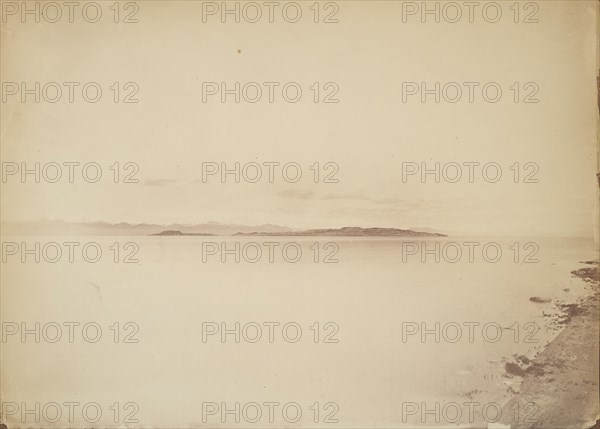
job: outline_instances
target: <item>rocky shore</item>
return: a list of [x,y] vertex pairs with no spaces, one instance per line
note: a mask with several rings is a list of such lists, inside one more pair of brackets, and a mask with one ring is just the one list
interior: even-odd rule
[[558,321],[565,326],[564,330],[533,359],[522,359],[506,364],[507,377],[522,377],[521,387],[511,400],[504,404],[501,423],[515,429],[557,429],[586,429],[599,427],[599,349],[600,327],[599,313],[600,307],[599,274],[598,261],[587,261],[588,267],[572,271],[573,275],[584,280],[592,290],[592,295],[579,303],[559,305],[564,316]]

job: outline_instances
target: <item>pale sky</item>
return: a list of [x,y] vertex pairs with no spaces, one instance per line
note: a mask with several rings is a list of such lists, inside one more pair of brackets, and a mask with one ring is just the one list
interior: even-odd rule
[[[114,24],[109,18],[97,23],[20,24],[16,18],[2,24],[2,82],[98,82],[105,91],[97,105],[83,102],[21,103],[17,94],[2,104],[2,162],[98,162],[104,169],[100,183],[20,183],[12,176],[2,186],[2,220],[51,219],[142,223],[204,223],[277,224],[300,228],[353,226],[428,227],[454,234],[508,236],[530,235],[593,236],[597,223],[597,102],[595,90],[598,52],[594,24],[597,2],[540,2],[539,24],[514,23],[511,16],[496,23],[423,24],[417,19],[402,23],[400,2],[340,2],[339,24],[315,24],[308,15],[294,25],[277,18],[276,23],[221,23],[218,18],[202,23],[201,2],[141,2],[137,24]],[[298,183],[287,183],[276,175],[276,183],[202,183],[202,163],[299,162],[304,176]],[[202,82],[226,82],[231,85],[235,82],[298,82],[305,92],[298,104],[285,103],[278,94],[275,103],[221,103],[217,95],[202,102]],[[417,95],[402,103],[402,82],[496,82],[505,90],[498,104],[484,102],[477,91],[475,103],[421,103]],[[402,182],[402,163],[497,162],[504,171],[499,183],[486,183],[478,173],[475,183],[422,183],[413,176],[407,184]],[[139,164],[139,184],[112,184],[109,167],[115,162]],[[115,82],[139,84],[138,104],[114,104],[109,86]],[[312,103],[309,85],[334,81],[339,87],[337,104]],[[532,82],[539,86],[538,104],[513,103],[510,84]],[[539,164],[538,183],[514,183],[509,168],[514,162]],[[339,183],[314,183],[309,168],[313,164],[337,163]]]

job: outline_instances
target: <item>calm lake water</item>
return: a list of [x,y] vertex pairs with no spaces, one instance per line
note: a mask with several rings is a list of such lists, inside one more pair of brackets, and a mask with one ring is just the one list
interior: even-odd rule
[[[98,403],[103,411],[96,426],[109,425],[157,427],[384,427],[449,426],[450,412],[437,423],[433,414],[423,423],[422,406],[435,410],[435,404],[506,402],[509,387],[517,390],[519,379],[504,377],[504,364],[518,354],[531,357],[559,333],[552,316],[557,310],[553,303],[533,303],[534,296],[570,303],[590,294],[585,282],[571,277],[570,271],[585,266],[579,262],[597,258],[594,241],[567,239],[380,238],[246,237],[5,237],[3,242],[32,243],[97,242],[103,253],[97,263],[83,261],[81,246],[74,248],[74,263],[68,262],[68,247],[61,245],[63,256],[55,263],[54,247],[40,248],[40,263],[35,263],[31,254],[25,263],[5,248],[2,276],[2,322],[41,323],[39,344],[31,333],[23,344],[18,334],[6,337],[2,345],[2,380],[4,401],[46,404],[52,402]],[[102,337],[95,343],[84,340],[81,326],[92,321],[102,328]],[[210,415],[210,403],[225,404],[232,410],[239,401],[240,413]],[[72,427],[90,426],[77,409]],[[65,322],[79,322],[71,344]],[[457,423],[468,427],[473,422],[464,408]],[[62,419],[46,427],[65,427],[67,408],[62,405]],[[264,402],[276,402],[272,424]],[[52,344],[56,332],[54,322],[62,326],[62,337]],[[476,404],[474,421],[481,421],[482,406]],[[240,322],[239,343],[235,341],[235,322]],[[88,246],[88,258],[94,259],[96,246]],[[93,326],[86,333],[88,340],[97,337]],[[418,412],[411,414],[409,404],[418,404]],[[262,416],[258,417],[256,407],[247,403],[259,403]],[[225,263],[221,262],[222,249],[228,249]],[[221,328],[232,330],[222,340]],[[126,423],[129,413],[139,423]],[[473,250],[473,262],[469,262],[469,245]],[[118,417],[110,406],[117,402]],[[240,261],[235,263],[237,242]],[[140,262],[123,263],[125,257]],[[292,423],[299,408],[303,413]],[[495,263],[497,249],[503,254]],[[423,327],[431,332],[421,337]],[[440,247],[436,263],[436,241]]]

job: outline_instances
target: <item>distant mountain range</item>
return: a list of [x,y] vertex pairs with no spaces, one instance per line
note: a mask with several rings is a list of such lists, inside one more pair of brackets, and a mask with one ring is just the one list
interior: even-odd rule
[[295,230],[286,226],[267,224],[253,226],[234,224],[224,224],[216,222],[211,222],[200,224],[134,224],[124,223],[90,222],[42,221],[38,222],[2,222],[2,235],[107,235],[146,236],[150,235],[161,236],[357,236],[447,236],[440,233],[421,230],[388,228],[374,228],[346,227],[335,229],[319,229]]
[[40,221],[38,222],[2,222],[2,234],[19,235],[136,235],[140,236],[158,234],[164,231],[183,231],[187,234],[222,235],[232,235],[242,232],[250,233],[254,232],[269,233],[276,233],[293,231],[290,227],[268,224],[252,226],[211,222],[199,224],[182,224],[178,223],[170,224],[140,224],[96,222],[84,222]]

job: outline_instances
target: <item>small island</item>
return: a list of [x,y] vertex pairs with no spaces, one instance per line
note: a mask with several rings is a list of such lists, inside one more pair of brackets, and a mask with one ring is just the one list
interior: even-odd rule
[[149,235],[156,236],[214,236],[214,234],[204,233],[184,233],[178,230],[166,230],[159,233],[151,234]]

